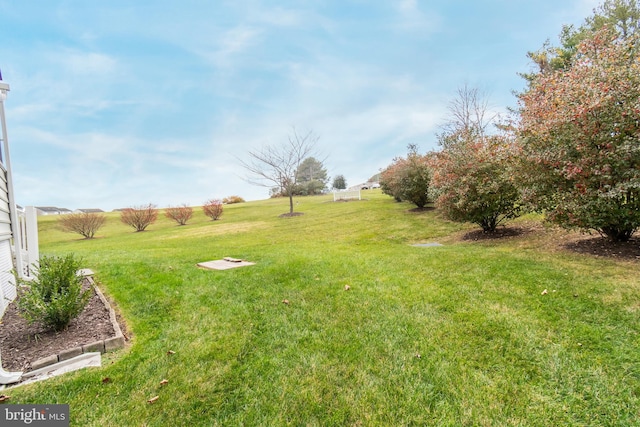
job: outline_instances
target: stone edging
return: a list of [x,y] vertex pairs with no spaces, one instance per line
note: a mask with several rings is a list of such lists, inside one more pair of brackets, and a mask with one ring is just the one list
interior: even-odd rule
[[103,340],[94,342],[84,345],[67,349],[57,354],[34,361],[31,365],[31,372],[53,364],[67,360],[85,353],[97,352],[104,353],[123,348],[125,344],[125,339],[116,318],[115,312],[111,307],[109,303],[94,282],[92,276],[88,275],[85,277],[90,283],[94,290],[109,312],[109,316],[116,336]]

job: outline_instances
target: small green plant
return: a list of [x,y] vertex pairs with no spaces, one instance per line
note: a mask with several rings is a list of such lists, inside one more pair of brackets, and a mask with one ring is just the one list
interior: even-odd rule
[[67,327],[69,323],[83,311],[87,304],[91,295],[89,290],[82,290],[82,277],[77,274],[81,261],[75,258],[72,253],[64,257],[41,257],[33,280],[29,281],[15,277],[23,290],[18,301],[18,309],[22,316],[30,323],[38,323],[47,328],[59,331]]

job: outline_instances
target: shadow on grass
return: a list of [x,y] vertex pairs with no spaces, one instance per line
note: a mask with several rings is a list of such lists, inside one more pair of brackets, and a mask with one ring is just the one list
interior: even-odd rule
[[435,207],[431,206],[427,206],[425,207],[421,207],[423,208],[418,207],[411,209],[408,210],[408,212],[413,213],[420,213],[427,212],[435,210]]
[[279,215],[280,218],[288,218],[300,216],[304,215],[304,213],[300,212],[293,212],[291,213],[287,213]]

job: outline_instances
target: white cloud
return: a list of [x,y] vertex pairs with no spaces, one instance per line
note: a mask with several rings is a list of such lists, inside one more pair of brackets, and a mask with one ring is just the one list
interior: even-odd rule
[[398,19],[394,26],[396,30],[403,31],[420,32],[424,35],[428,35],[440,30],[442,25],[442,19],[437,13],[430,11],[427,13],[421,10],[420,6],[416,0],[403,0],[397,3]]
[[116,69],[117,61],[112,57],[101,53],[93,52],[85,52],[66,50],[60,54],[56,54],[54,58],[70,73],[82,75],[90,75],[95,78],[97,75],[102,76],[112,74]]

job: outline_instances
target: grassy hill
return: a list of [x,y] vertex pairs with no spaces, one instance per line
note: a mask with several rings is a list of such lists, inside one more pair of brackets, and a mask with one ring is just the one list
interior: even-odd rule
[[[368,200],[334,203],[329,196],[297,198],[299,217],[279,218],[288,208],[288,200],[278,199],[227,206],[221,220],[212,222],[200,212],[182,228],[162,217],[144,233],[134,233],[113,214],[92,241],[56,230],[55,218],[40,218],[41,252],[49,255],[73,252],[84,259],[85,266],[94,270],[103,290],[115,300],[132,334],[131,347],[103,358],[103,368],[85,370],[11,391],[12,403],[70,403],[73,425],[107,426],[224,425],[440,425],[639,425],[640,355],[640,278],[638,262],[593,257],[564,250],[556,244],[558,233],[538,227],[532,232],[501,240],[467,241],[459,239],[470,228],[442,220],[437,211],[411,212],[411,208],[373,190],[362,193]],[[201,270],[195,264],[227,256],[254,261],[256,266],[224,271]],[[412,247],[412,243],[441,242],[441,247]],[[152,405],[146,401],[156,395],[160,398]]]

